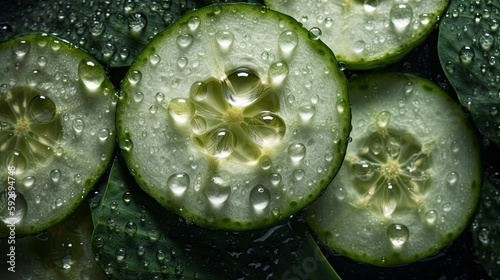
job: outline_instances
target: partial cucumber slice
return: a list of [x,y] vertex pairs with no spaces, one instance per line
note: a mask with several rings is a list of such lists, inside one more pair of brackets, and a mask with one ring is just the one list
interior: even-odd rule
[[406,1],[394,0],[390,1],[374,0],[358,0],[354,1],[336,0],[331,1],[319,0],[265,0],[264,2],[272,9],[288,14],[300,21],[308,28],[318,27],[322,32],[321,39],[332,49],[338,60],[344,62],[348,69],[370,69],[387,65],[397,61],[406,55],[412,49],[423,41],[435,27],[436,23],[447,7],[449,0],[414,0]]
[[77,207],[106,168],[112,155],[115,139],[114,119],[116,99],[114,95],[115,91],[103,68],[87,54],[76,47],[58,39],[47,35],[26,35],[0,44],[0,59],[3,63],[0,72],[0,224],[0,235],[21,235],[30,234],[46,229],[64,219]]
[[262,227],[283,219],[303,208],[319,196],[338,170],[344,157],[350,126],[350,115],[346,80],[331,50],[292,18],[257,5],[245,4],[224,4],[207,7],[187,14],[155,38],[132,65],[122,84],[122,96],[118,102],[117,125],[120,146],[131,172],[144,190],[169,209],[202,226],[238,230]]
[[436,85],[425,79],[408,74],[384,73],[368,75],[352,80],[349,87],[353,113],[352,141],[349,145],[346,157],[341,169],[323,196],[309,208],[306,214],[309,225],[321,241],[336,251],[358,261],[380,266],[408,263],[436,253],[446,244],[456,238],[468,224],[477,204],[482,178],[477,140],[460,107]]

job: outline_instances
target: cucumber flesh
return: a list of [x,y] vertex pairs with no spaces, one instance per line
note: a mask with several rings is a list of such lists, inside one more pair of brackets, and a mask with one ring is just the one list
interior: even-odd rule
[[273,9],[290,15],[303,23],[306,28],[318,27],[322,32],[321,39],[332,49],[339,61],[345,63],[347,69],[371,69],[387,65],[397,61],[403,57],[414,47],[421,43],[434,28],[439,18],[444,12],[450,0],[416,0],[404,1],[394,0],[390,1],[374,0],[337,0],[333,1],[315,0],[265,0],[266,5]]
[[349,88],[353,115],[352,141],[348,147],[346,157],[340,170],[324,194],[306,211],[306,218],[311,228],[322,242],[334,250],[355,260],[379,266],[393,265],[412,262],[434,254],[459,235],[468,224],[478,201],[482,177],[480,168],[479,149],[473,130],[465,118],[461,107],[436,85],[425,79],[407,74],[383,73],[362,76],[351,81]]
[[118,103],[117,124],[120,145],[129,168],[141,187],[164,206],[190,221],[205,227],[240,230],[267,226],[292,215],[313,201],[323,190],[337,172],[344,157],[350,126],[350,110],[348,105],[347,82],[331,50],[290,17],[257,4],[217,4],[188,13],[166,30],[157,35],[132,65],[122,84],[122,95]]
[[0,72],[0,211],[0,235],[25,235],[44,230],[66,218],[80,203],[106,168],[112,155],[115,141],[115,128],[114,115],[117,100],[114,89],[103,68],[86,53],[66,42],[51,36],[41,34],[21,36],[2,43],[0,47],[0,59],[3,63]]

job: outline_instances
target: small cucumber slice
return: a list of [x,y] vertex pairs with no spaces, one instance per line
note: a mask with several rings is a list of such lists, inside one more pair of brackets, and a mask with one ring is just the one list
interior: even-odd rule
[[352,141],[348,147],[346,157],[339,172],[326,191],[306,212],[307,221],[319,239],[334,250],[355,260],[380,266],[408,263],[431,255],[458,236],[468,224],[478,201],[482,177],[478,144],[475,135],[462,110],[444,91],[430,81],[408,74],[382,73],[363,76],[351,81],[349,88],[353,115]]
[[2,63],[0,76],[0,235],[25,235],[44,230],[66,218],[80,203],[106,168],[111,158],[115,141],[115,124],[114,119],[116,100],[114,89],[103,68],[86,53],[66,42],[48,35],[27,35],[9,40],[0,45],[0,59]]
[[387,65],[401,59],[413,48],[425,40],[427,36],[434,29],[439,18],[444,12],[450,0],[412,0],[408,1],[392,0],[387,1],[379,0],[334,0],[330,1],[320,0],[265,0],[266,5],[273,9],[290,15],[303,23],[306,28],[318,27],[322,32],[321,39],[332,49],[338,60],[346,64],[347,69],[371,69]]
[[259,5],[245,4],[222,4],[207,7],[188,13],[166,30],[157,35],[133,64],[122,83],[122,95],[118,103],[117,120],[119,143],[128,166],[141,187],[162,205],[192,222],[207,227],[241,230],[266,226],[290,216],[317,198],[337,172],[344,157],[350,128],[350,109],[348,105],[347,82],[331,50],[292,18]]

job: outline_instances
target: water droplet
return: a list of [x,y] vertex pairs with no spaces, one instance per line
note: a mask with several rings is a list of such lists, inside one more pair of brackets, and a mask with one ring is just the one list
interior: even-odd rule
[[39,67],[43,69],[46,66],[47,62],[47,58],[44,56],[39,56],[37,60],[37,65],[38,63]]
[[303,144],[299,143],[293,143],[295,144],[291,144],[288,148],[288,154],[294,163],[296,163],[300,161],[305,157],[306,153],[306,148]]
[[189,34],[180,34],[176,39],[176,43],[182,48],[186,48],[190,46],[194,40],[193,36]]
[[157,54],[152,54],[151,56],[150,54],[149,60],[151,64],[152,66],[153,64],[153,66],[158,64],[161,60],[161,56]]
[[356,163],[352,164],[351,168],[355,176],[359,179],[363,181],[368,181],[374,177],[375,171],[374,167],[369,163],[365,162],[358,162],[360,163]]
[[236,70],[225,79],[223,84],[223,92],[226,99],[229,103],[235,106],[245,106],[250,104],[254,102],[262,94],[263,90],[263,86],[259,76],[251,70],[246,68],[241,68]]
[[383,215],[386,217],[390,217],[394,212],[396,209],[398,204],[398,200],[397,200],[394,187],[391,183],[387,183],[387,186],[382,190],[381,190],[383,193],[383,197],[381,205]]
[[134,222],[130,221],[128,221],[125,226],[125,233],[130,237],[134,236],[136,234],[137,230],[137,226]]
[[50,177],[53,183],[54,182],[55,184],[59,183],[59,182],[61,178],[61,171],[58,169],[52,169],[50,173]]
[[167,181],[167,185],[170,189],[175,195],[180,196],[186,191],[189,186],[190,182],[190,178],[188,174],[183,172],[179,173],[177,173],[170,176]]
[[181,57],[177,59],[177,64],[180,69],[181,67],[181,69],[186,67],[188,63],[188,59],[185,57]]
[[269,190],[263,186],[261,185],[256,185],[250,192],[250,201],[253,207],[257,210],[262,210],[266,208],[269,204],[271,199],[271,194]]
[[452,208],[451,203],[445,203],[444,205],[443,203],[442,209],[444,212],[448,212],[451,211]]
[[378,5],[378,0],[364,0],[364,2],[363,6],[366,12],[370,13],[376,10],[376,9]]
[[122,262],[124,261],[126,257],[126,253],[125,249],[121,248],[120,248],[115,251],[115,257],[117,262]]
[[344,113],[345,109],[347,108],[347,104],[345,100],[345,99],[342,98],[340,99],[336,102],[336,108],[338,113],[340,114]]
[[366,42],[363,40],[359,40],[354,43],[354,52],[359,54],[359,53],[363,52],[366,46]]
[[144,256],[145,252],[145,247],[142,245],[138,245],[136,249],[136,252],[137,256],[142,257]]
[[432,225],[437,221],[438,217],[438,213],[434,210],[430,210],[426,212],[425,217],[425,221],[428,223],[426,224]]
[[190,100],[182,98],[174,98],[169,102],[168,107],[168,111],[171,117],[177,122],[181,124],[185,123],[194,115],[195,109],[194,105]]
[[103,69],[97,64],[89,60],[84,59],[79,63],[78,70],[79,77],[86,87],[90,90],[95,90],[101,86],[105,79],[106,75]]
[[23,40],[18,40],[20,41],[16,41],[12,46],[14,54],[18,57],[23,57],[29,52],[31,45],[29,41]]
[[105,128],[103,128],[99,130],[97,134],[100,141],[102,142],[106,141],[109,137],[111,133],[109,129]]
[[128,26],[131,31],[135,32],[139,32],[145,29],[147,25],[147,18],[145,14],[138,12],[135,13],[133,13],[128,16]]
[[396,31],[401,32],[405,31],[407,27],[410,23],[412,21],[413,15],[413,11],[411,6],[406,4],[396,4],[391,8],[390,15],[390,19]]
[[216,40],[221,50],[226,51],[230,48],[234,40],[234,35],[232,32],[226,31],[218,31],[215,35]]
[[127,79],[131,85],[135,85],[139,83],[142,79],[142,72],[137,70],[131,70],[133,71],[129,71],[129,72],[127,75]]
[[444,68],[447,72],[448,74],[453,75],[455,71],[455,66],[453,62],[451,61],[447,61],[444,66]]
[[200,135],[205,133],[207,129],[207,124],[205,118],[198,116],[196,116],[192,118],[190,124],[191,129],[195,134]]
[[299,115],[302,121],[306,123],[310,121],[312,119],[316,112],[316,107],[311,105],[305,105],[300,107],[299,106],[298,111]]
[[340,200],[341,200],[345,199],[346,195],[346,192],[344,188],[340,187],[332,189],[334,190],[334,195]]
[[31,176],[27,176],[29,177],[24,178],[22,182],[25,187],[28,188],[29,188],[34,185],[35,181],[36,181],[35,177]]
[[459,178],[459,173],[454,171],[453,171],[449,173],[448,174],[446,178],[447,181],[449,186],[453,186],[454,185],[458,182]]
[[206,185],[203,191],[205,195],[213,205],[217,206],[223,203],[228,199],[229,195],[230,195],[231,189],[229,185],[225,180],[220,177],[217,176],[212,178],[210,182]]
[[127,152],[131,151],[133,147],[133,143],[131,139],[127,138],[123,139],[120,143],[120,148]]
[[462,63],[467,64],[471,63],[475,56],[475,52],[474,51],[471,47],[467,46],[465,46],[459,50],[459,58]]
[[297,45],[298,43],[298,35],[293,31],[287,30],[289,31],[283,31],[280,35],[278,39],[278,44],[280,48],[280,49],[285,56],[290,56]]
[[83,131],[85,127],[85,124],[83,120],[78,118],[73,121],[73,128],[77,135],[80,135]]
[[255,142],[262,146],[271,146],[279,143],[283,137],[286,131],[286,128],[284,120],[276,114],[269,112],[264,112],[259,114],[248,121],[249,134]]
[[56,107],[53,101],[49,98],[45,96],[41,95],[37,95],[29,101],[28,112],[31,120],[37,123],[47,123],[51,121],[55,117],[56,111]]
[[482,50],[485,51],[489,51],[493,45],[494,43],[494,36],[488,33],[484,33],[480,35],[479,40],[480,45]]
[[191,16],[188,21],[188,25],[189,29],[193,32],[197,30],[200,25],[201,21],[201,19],[197,16]]
[[89,30],[92,35],[97,37],[98,36],[102,35],[106,27],[105,23],[103,21],[97,20],[93,20],[89,25]]
[[322,34],[322,33],[321,29],[317,27],[312,27],[314,28],[309,29],[308,35],[310,39],[315,40],[319,40],[321,38]]
[[225,129],[220,129],[218,130],[214,130],[208,133],[207,137],[205,139],[205,147],[208,152],[215,157],[220,158],[225,158],[231,155],[236,145],[236,138],[232,131]]
[[[0,220],[7,225],[14,224],[18,224],[24,217],[27,211],[28,204],[25,198],[21,193],[14,191],[4,191],[0,193]],[[9,204],[9,207],[13,201],[16,208],[7,207]]]
[[288,64],[284,61],[276,61],[270,65],[268,72],[268,76],[272,84],[276,86],[281,85],[288,75],[289,73],[289,69]]
[[272,173],[270,174],[269,175],[269,183],[270,181],[273,186],[279,186],[279,185],[281,182],[281,174],[277,173]]
[[126,191],[122,196],[123,201],[128,204],[129,203],[131,202],[132,196],[130,192],[128,191]]
[[5,160],[5,166],[11,167],[10,166],[16,167],[15,168],[15,173],[17,174],[21,174],[26,170],[28,166],[28,162],[25,156],[19,151],[15,149],[13,150],[12,150],[6,155]]
[[297,169],[293,171],[293,177],[298,181],[302,180],[305,175],[305,171],[302,169]]
[[272,161],[270,157],[266,155],[265,155],[260,158],[259,163],[260,167],[264,170],[266,170],[270,169],[272,165]]
[[394,246],[399,247],[406,243],[409,237],[409,230],[405,225],[399,224],[392,224],[388,227],[387,232],[387,236],[389,240]]
[[391,116],[390,112],[386,111],[382,111],[384,112],[379,113],[376,118],[376,125],[380,128],[385,128],[389,125]]

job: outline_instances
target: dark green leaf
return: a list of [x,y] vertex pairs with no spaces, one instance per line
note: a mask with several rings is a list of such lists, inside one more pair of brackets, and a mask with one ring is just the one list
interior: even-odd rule
[[182,275],[186,279],[320,279],[340,279],[323,256],[303,222],[293,219],[291,223],[279,225],[265,230],[246,232],[231,232],[208,230],[189,223],[166,210],[139,188],[121,159],[117,159],[113,165],[108,186],[98,206],[92,208],[99,217],[93,235],[93,247],[100,265],[111,278],[124,279],[152,279],[153,277],[174,278]]
[[477,126],[485,135],[496,143],[500,143],[500,59],[499,55],[500,49],[500,6],[498,1],[486,0],[452,0],[444,17],[441,22],[440,27],[438,46],[438,54],[445,73],[450,82],[455,89],[461,102],[471,113],[474,121]]

